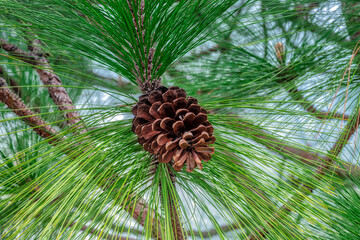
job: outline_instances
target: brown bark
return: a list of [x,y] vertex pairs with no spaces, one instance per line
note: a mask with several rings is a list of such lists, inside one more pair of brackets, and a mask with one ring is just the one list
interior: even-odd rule
[[[180,211],[179,206],[175,201],[174,202],[175,198],[171,193],[171,189],[168,194],[169,198],[168,198],[170,209],[170,213],[172,225],[172,228],[174,232],[175,238],[177,240],[184,240],[185,238],[183,234],[183,230],[180,217]],[[175,186],[176,178],[168,164],[168,166],[167,168],[171,179],[172,187],[174,190],[175,192]]]
[[12,91],[16,94],[21,98],[22,95],[20,86],[19,85],[14,79],[7,75],[4,69],[0,66],[0,76],[7,80],[10,84]]
[[4,102],[9,108],[13,110],[14,113],[22,118],[22,120],[32,127],[35,132],[42,137],[48,139],[50,143],[54,143],[56,141],[62,139],[56,136],[56,131],[43,120],[28,108],[16,94],[11,91],[8,87],[5,80],[2,78],[0,78],[0,101]]
[[32,64],[36,65],[36,59],[38,57],[33,54],[22,50],[15,45],[13,44],[11,44],[6,41],[2,39],[0,39],[0,48],[1,48],[10,53],[19,59],[30,64]]
[[42,52],[39,40],[34,40],[29,48],[32,52],[27,52],[20,49],[15,45],[9,43],[2,39],[0,39],[0,47],[17,57],[18,59],[28,63],[34,65],[39,76],[42,82],[47,86],[51,97],[56,105],[58,106],[59,110],[64,111],[64,114],[69,126],[75,125],[82,120],[75,108],[71,99],[63,85],[59,77],[54,73],[46,56]]
[[[170,217],[172,231],[172,235],[173,233],[172,239],[179,240],[183,240],[185,239],[184,235],[184,231],[182,227],[180,216],[179,217],[180,211],[179,206],[174,200],[177,198],[172,194],[174,190],[175,192],[175,181],[176,183],[175,175],[173,174],[169,164],[167,164],[167,171],[169,175],[167,176],[170,178],[172,186],[166,186],[166,188],[164,188],[162,183],[160,180],[159,186],[159,190],[160,198],[165,208],[166,206],[169,213]],[[164,199],[163,195],[162,193],[164,189],[167,193],[167,199]],[[164,203],[164,201],[168,203],[167,207],[166,205]],[[156,170],[153,171],[156,172]]]
[[[4,40],[0,39],[0,47],[16,56],[18,59],[28,63],[34,65],[41,80],[48,88],[51,97],[60,110],[65,111],[65,116],[69,125],[72,126],[81,121],[80,115],[76,112],[71,99],[66,90],[62,85],[60,78],[53,72],[49,62],[41,51],[40,41],[36,40],[33,41],[29,48],[31,53],[23,51],[15,45],[8,43]],[[27,108],[15,94],[11,94],[12,92],[7,88],[5,89],[1,89],[4,93],[1,97],[12,110],[19,116],[31,116],[26,118],[25,119],[28,125],[30,125],[41,137],[48,138],[54,138],[57,140],[55,136],[56,132],[50,126],[41,126],[47,124],[38,117],[32,117],[31,115],[35,115],[32,111]],[[150,209],[143,204],[136,205],[136,210],[143,209],[142,212],[146,212]],[[145,223],[145,219],[139,219],[140,215],[136,215],[137,210],[134,217],[140,224]],[[142,214],[140,216],[146,218],[146,215]],[[12,102],[19,104],[16,107]],[[85,128],[81,133],[86,132]],[[51,140],[50,143],[52,143],[56,140]],[[18,109],[26,109],[24,110],[16,110]]]
[[42,52],[41,46],[41,42],[39,40],[35,39],[29,47],[30,50],[35,56],[41,56],[37,59],[36,64],[39,67],[36,70],[41,80],[48,88],[49,93],[55,104],[58,106],[59,110],[64,111],[65,118],[66,118],[69,126],[75,125],[82,120],[81,119],[79,113],[76,111],[72,101],[68,93],[64,87],[60,79],[53,71],[48,60]]
[[[138,198],[131,196],[130,195],[128,199],[129,203],[125,206],[123,205],[125,210],[131,214],[132,218],[136,220],[140,225],[145,226],[146,222],[146,219],[149,213],[149,211],[153,211],[149,214],[151,214],[151,216],[155,217],[156,215],[155,211],[149,208],[148,204],[144,199]],[[161,232],[160,225],[159,221],[153,219],[152,224],[151,222],[152,226],[151,232],[152,230],[152,236],[154,239],[161,240]],[[132,201],[131,198],[135,198]]]

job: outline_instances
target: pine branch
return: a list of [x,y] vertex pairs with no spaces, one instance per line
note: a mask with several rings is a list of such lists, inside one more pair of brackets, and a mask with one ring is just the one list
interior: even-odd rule
[[[135,16],[135,12],[133,7],[129,0],[127,0],[127,4],[131,14],[132,18],[133,25],[135,29],[136,35],[135,37],[137,46],[131,47],[134,49],[138,48],[139,54],[141,56],[145,56],[145,59],[140,58],[140,67],[134,60],[135,69],[136,81],[140,89],[144,93],[148,93],[160,86],[161,82],[160,78],[153,79],[151,74],[153,70],[153,60],[155,52],[155,49],[152,47],[154,43],[151,42],[148,49],[147,46],[141,47],[145,41],[145,30],[144,26],[145,12],[144,14],[145,6],[145,0],[134,1],[138,5],[137,8],[138,8],[137,17]],[[174,238],[178,240],[184,240],[183,231],[180,221],[176,204],[171,197],[169,191],[169,198],[168,200],[170,208],[170,213],[172,228],[174,231]],[[175,188],[175,177],[172,173],[169,167],[168,170],[173,186],[171,187]],[[158,229],[152,229],[154,235],[159,238]],[[161,195],[161,182],[159,188]],[[143,212],[142,214],[146,213],[145,215],[146,217],[147,212]]]
[[[150,210],[152,212],[151,216],[155,216],[155,211],[149,208],[148,203],[143,199],[130,200],[135,197],[131,195],[128,198],[129,202],[125,207],[123,203],[122,205],[126,211],[130,213],[133,219],[134,218],[141,226],[145,226],[147,217],[148,216]],[[152,221],[152,227],[151,232],[152,230],[152,236],[154,239],[161,240],[161,234],[160,223],[154,219]]]
[[155,50],[152,42],[149,49],[145,46],[141,48],[140,46],[145,43],[145,30],[144,26],[145,12],[144,14],[145,6],[145,1],[143,0],[135,1],[135,4],[139,5],[138,7],[137,20],[136,18],[134,10],[132,5],[129,0],[127,0],[127,4],[129,8],[131,14],[133,23],[136,33],[136,42],[137,46],[132,46],[133,49],[138,48],[139,54],[140,56],[143,55],[147,57],[146,62],[141,58],[140,59],[141,67],[134,61],[136,71],[134,72],[136,76],[136,81],[140,89],[144,93],[148,93],[160,86],[161,82],[160,78],[152,79],[151,73],[153,69],[153,61]]
[[36,62],[37,56],[32,53],[27,52],[22,50],[15,45],[9,43],[3,39],[0,39],[0,48],[1,48],[10,53],[18,59],[27,63],[31,64],[36,65]]
[[[169,192],[169,197],[170,213],[172,225],[172,229],[174,230],[175,238],[177,240],[184,240],[185,238],[183,234],[183,230],[179,215],[180,211],[176,202],[174,202],[174,198],[170,196],[172,195]],[[175,176],[172,172],[172,171],[168,164],[167,168],[171,179],[172,185],[172,187],[175,191],[175,184],[176,180]]]
[[[323,162],[326,161],[326,157],[320,157],[316,154],[309,151],[306,151],[299,148],[293,147],[287,143],[283,142],[276,138],[263,131],[261,134],[255,133],[254,137],[265,140],[267,141],[261,141],[255,140],[263,145],[265,145],[268,149],[272,150],[276,150],[276,152],[282,154],[283,156],[288,158],[290,156],[296,159],[301,161],[306,164],[317,167]],[[360,167],[356,166],[352,164],[347,164],[344,168],[340,168],[336,167],[334,170],[336,174],[340,177],[345,178],[356,175],[356,176],[360,176]],[[255,131],[254,129],[250,131]]]
[[349,120],[349,115],[338,113],[334,112],[334,113],[331,112],[319,111],[312,105],[310,103],[310,105],[305,102],[305,98],[303,97],[298,89],[288,90],[290,96],[296,101],[299,101],[299,103],[306,111],[310,113],[315,117],[319,119],[324,120],[328,118],[333,118],[345,120]]
[[21,89],[18,83],[6,73],[4,69],[0,66],[0,76],[7,80],[8,80],[9,83],[13,92],[21,98],[22,95],[21,90]]
[[[41,42],[37,39],[32,41],[29,47],[30,51],[35,55],[40,56],[35,64],[41,68],[36,68],[36,70],[39,75],[41,80],[48,88],[50,95],[54,102],[58,107],[60,111],[64,111],[65,118],[67,119],[69,126],[73,126],[82,120],[81,119],[79,113],[76,111],[72,101],[68,93],[64,87],[59,77],[55,74],[50,65],[49,60],[45,56],[41,48]],[[87,131],[86,130],[82,130],[82,133]]]
[[60,79],[53,71],[51,67],[49,62],[43,53],[42,53],[39,40],[34,40],[30,48],[31,52],[26,52],[20,49],[15,45],[8,43],[4,40],[0,38],[0,47],[12,54],[19,59],[34,66],[41,80],[47,87],[51,97],[56,105],[58,106],[59,110],[64,111],[64,114],[69,126],[75,125],[82,120],[81,119],[73,104],[71,99],[65,88],[63,87]]
[[[312,193],[315,190],[316,186],[312,183],[320,181],[326,173],[331,167],[335,158],[338,156],[351,137],[357,129],[359,125],[360,113],[359,108],[356,109],[358,113],[353,116],[352,117],[340,134],[339,138],[329,152],[333,155],[331,157],[327,156],[324,158],[322,163],[317,169],[313,175],[313,181],[310,183],[302,184],[300,191],[291,198],[288,203],[282,206],[274,216],[274,218],[267,222],[269,228],[275,227],[271,224],[277,220],[281,219],[292,211],[291,207],[296,203],[302,202],[308,194]],[[268,232],[268,230],[263,227],[258,229],[253,233],[248,236],[248,240],[257,240],[259,235],[265,237]]]
[[[4,102],[17,116],[23,117],[22,120],[28,124],[38,135],[44,138],[49,139],[50,144],[54,145],[61,140],[65,140],[65,138],[61,138],[56,135],[56,131],[52,128],[43,120],[39,117],[26,106],[18,96],[9,89],[4,78],[0,78],[0,101]],[[145,200],[140,203],[136,203],[135,208],[134,214],[133,218],[139,222],[140,224],[144,224],[146,219],[146,214],[140,214],[141,212],[146,213],[149,211],[148,205],[144,204]],[[131,214],[133,209],[129,208]]]
[[[166,174],[166,177],[169,177],[171,181],[171,186],[167,185],[166,185],[166,187],[162,186],[167,183],[163,184],[160,179],[159,186],[159,190],[160,198],[163,202],[164,207],[169,206],[168,210],[170,214],[171,228],[172,226],[173,234],[173,239],[180,240],[184,240],[185,238],[183,234],[184,231],[182,227],[179,215],[179,210],[178,205],[174,200],[175,196],[172,196],[172,192],[175,191],[175,183],[176,181],[175,176],[172,172],[170,165],[167,164],[166,168],[169,175]],[[166,192],[167,199],[163,199],[163,191],[167,191]],[[154,163],[156,164],[155,169],[155,173],[158,166],[158,163]],[[163,201],[168,202],[167,206]]]
[[13,110],[14,113],[20,117],[27,124],[32,127],[35,132],[40,136],[44,138],[49,139],[49,143],[52,144],[64,139],[60,137],[56,136],[56,131],[48,124],[28,108],[16,94],[9,89],[6,83],[5,79],[0,77],[0,101],[4,102],[9,108]]

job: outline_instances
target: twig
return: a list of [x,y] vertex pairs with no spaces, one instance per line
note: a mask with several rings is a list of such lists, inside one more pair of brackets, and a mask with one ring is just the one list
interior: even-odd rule
[[[174,201],[174,197],[172,196],[172,192],[175,191],[175,184],[176,180],[174,175],[171,170],[171,169],[167,163],[167,171],[169,175],[165,175],[171,178],[171,186],[167,185],[165,189],[161,181],[159,183],[159,188],[160,200],[168,202],[168,210],[170,214],[170,216],[171,226],[173,231],[173,235],[172,239],[179,240],[184,240],[185,238],[183,234],[184,231],[182,227],[179,215],[179,211],[177,203]],[[167,199],[163,199],[163,195],[162,193],[164,189],[166,191]],[[164,203],[162,204],[166,207]]]
[[[323,163],[319,166],[313,175],[314,182],[309,183],[301,185],[301,190],[291,198],[287,204],[283,205],[270,221],[266,223],[269,227],[273,227],[273,223],[278,219],[282,218],[284,214],[290,213],[292,211],[290,207],[295,203],[302,202],[305,198],[305,196],[311,193],[315,190],[316,186],[311,183],[321,180],[326,173],[331,167],[333,163],[335,157],[337,157],[347,143],[348,141],[355,132],[359,125],[360,112],[358,107],[358,113],[353,116],[342,131],[338,139],[335,143],[330,152],[333,156],[327,156],[323,159]],[[259,235],[263,237],[269,232],[263,227],[258,229],[253,233],[248,236],[248,240],[257,240]]]
[[0,39],[0,48],[1,48],[10,53],[19,59],[30,64],[32,64],[36,65],[36,62],[37,56],[33,54],[22,50],[15,45],[13,44],[11,44],[6,41],[2,39]]
[[[42,68],[36,68],[36,70],[39,75],[41,80],[44,84],[48,86],[48,90],[50,94],[50,96],[61,111],[64,111],[65,119],[66,117],[69,127],[75,125],[82,120],[81,119],[79,113],[76,111],[72,101],[69,95],[66,90],[62,85],[63,85],[60,79],[53,71],[48,60],[42,52],[41,47],[41,43],[38,39],[34,39],[29,48],[31,52],[35,55],[40,56],[36,62],[37,67],[38,66]],[[82,133],[87,131],[86,130],[82,130]]]
[[[122,205],[126,211],[132,214],[131,216],[137,221],[140,225],[145,226],[147,216],[150,210],[151,211],[152,211],[152,216],[155,216],[155,211],[149,209],[149,207],[145,200],[140,198],[141,199],[132,200],[130,199],[134,198],[131,194],[128,198],[129,202],[125,207],[123,203]],[[154,219],[153,218],[152,225],[152,236],[154,239],[161,240],[161,234],[160,223]]]
[[[77,124],[81,119],[76,111],[70,98],[60,79],[52,70],[48,60],[40,53],[39,41],[35,40],[32,45],[31,49],[32,53],[24,52],[15,45],[7,43],[5,40],[0,39],[0,47],[9,52],[21,60],[41,68],[35,67],[43,83],[48,86],[49,93],[53,100],[60,110],[69,111],[64,114],[70,126]],[[25,119],[30,126],[42,137],[47,138],[54,138],[58,140],[55,136],[56,132],[42,120],[38,117],[24,105],[20,99],[7,88],[6,83],[3,79],[6,88],[1,89],[1,100],[5,102],[17,115],[26,117]],[[54,143],[56,140],[50,140],[49,143]],[[81,133],[86,132],[84,128]],[[140,220],[144,223],[145,219]],[[142,211],[148,210],[147,208]]]
[[293,89],[295,90],[290,90],[288,91],[290,96],[295,100],[298,101],[300,101],[299,104],[304,107],[305,110],[310,113],[314,114],[314,118],[315,117],[322,120],[328,118],[335,118],[344,120],[348,120],[349,118],[349,116],[348,115],[334,112],[334,113],[323,111],[319,111],[312,105],[308,105],[307,103],[303,102],[305,100],[298,89]]
[[21,98],[22,95],[21,90],[21,89],[18,83],[6,73],[4,69],[0,66],[0,76],[9,81],[11,88],[14,92],[16,94]]
[[[177,203],[174,202],[174,199],[171,195],[169,191],[169,200],[168,198],[170,209],[170,213],[172,225],[172,228],[174,232],[176,240],[184,240],[185,238],[183,234],[182,224],[181,223],[179,213],[179,209]],[[171,179],[172,185],[172,187],[175,191],[175,180],[176,182],[175,176],[172,172],[168,164],[168,171]]]
[[51,97],[60,110],[65,112],[64,114],[67,121],[70,126],[75,125],[82,120],[81,119],[76,111],[71,99],[68,94],[66,90],[62,85],[62,83],[60,79],[53,71],[48,60],[41,51],[40,44],[40,40],[34,40],[30,48],[31,52],[26,52],[20,49],[15,45],[9,43],[2,39],[0,39],[0,47],[17,57],[18,59],[33,65],[36,69],[42,82],[47,86]]
[[44,138],[49,139],[49,143],[53,144],[54,143],[64,138],[56,137],[56,131],[43,120],[28,108],[16,94],[9,89],[4,78],[0,78],[0,101],[4,102],[9,108],[13,110],[14,113],[22,118],[22,120],[32,127],[35,132],[40,136]]

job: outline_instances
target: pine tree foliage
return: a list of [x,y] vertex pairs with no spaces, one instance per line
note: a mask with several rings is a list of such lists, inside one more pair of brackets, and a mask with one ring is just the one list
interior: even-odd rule
[[[359,147],[358,127],[359,123],[360,4],[353,0],[297,0],[196,0],[190,1],[138,0],[1,0],[0,8],[0,239],[269,239],[359,239]],[[172,164],[159,162],[157,156],[144,150],[131,130],[132,118],[131,109],[137,103],[139,95],[156,84],[184,88],[189,96],[196,97],[208,113],[208,119],[214,128],[215,151],[210,161],[192,172],[174,170]]]

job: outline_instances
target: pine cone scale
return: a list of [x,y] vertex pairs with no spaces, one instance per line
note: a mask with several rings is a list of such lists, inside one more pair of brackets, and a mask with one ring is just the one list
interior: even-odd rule
[[176,119],[180,119],[181,121],[184,117],[189,111],[186,109],[179,109],[176,111],[175,118]]
[[188,112],[184,117],[183,121],[186,127],[186,129],[191,129],[192,124],[191,124],[192,122],[195,118],[196,117],[194,113],[192,112]]
[[160,131],[162,130],[161,125],[161,119],[157,119],[153,122],[152,126],[152,130],[155,131]]
[[168,142],[172,140],[171,139],[169,136],[170,134],[168,133],[166,134],[160,134],[157,139],[157,142],[159,146],[163,146],[164,145]]
[[173,127],[173,131],[175,135],[179,135],[185,131],[185,126],[183,122],[184,121],[177,121],[173,124],[172,129]]
[[168,141],[170,142],[166,143],[165,147],[166,151],[167,149],[168,151],[173,149],[178,146],[178,142],[180,141],[180,138],[178,138],[172,141]]
[[156,102],[154,103],[153,103],[149,111],[149,112],[153,117],[157,119],[161,118],[161,116],[159,112],[158,114],[158,110],[161,105],[161,102]]
[[164,130],[168,132],[172,132],[173,128],[172,127],[175,121],[171,118],[169,117],[167,117],[163,119],[160,124],[160,127]]

